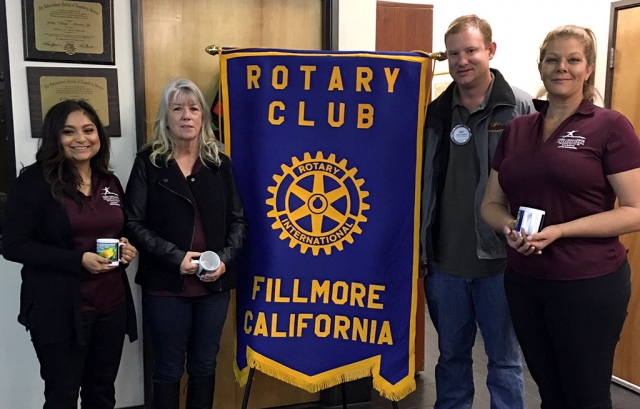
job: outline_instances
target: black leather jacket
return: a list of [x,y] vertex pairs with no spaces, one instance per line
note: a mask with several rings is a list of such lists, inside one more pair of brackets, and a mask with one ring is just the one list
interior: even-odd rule
[[[136,157],[126,189],[125,211],[130,242],[139,250],[140,262],[135,282],[150,290],[179,292],[183,290],[185,278],[180,272],[180,264],[191,247],[195,225],[195,214],[194,199],[198,206],[204,231],[207,250],[215,251],[226,266],[226,272],[209,287],[214,291],[224,291],[235,288],[237,274],[234,263],[246,236],[247,223],[233,177],[229,158],[220,153],[222,162],[220,166],[208,162],[197,174],[186,179],[174,159],[165,164],[161,159],[157,161],[158,167],[150,163],[150,149],[143,149]],[[190,184],[194,187],[193,194]]]

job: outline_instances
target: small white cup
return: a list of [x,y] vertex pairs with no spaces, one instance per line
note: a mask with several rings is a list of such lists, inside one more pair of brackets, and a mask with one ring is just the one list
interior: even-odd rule
[[121,248],[126,244],[117,239],[105,238],[97,239],[96,244],[96,250],[97,254],[110,260],[109,266],[118,266],[120,262],[121,256]]
[[219,257],[215,252],[211,251],[204,251],[198,260],[192,260],[192,263],[200,265],[196,274],[199,277],[207,274],[217,269],[220,265],[221,261]]
[[537,233],[541,230],[544,220],[545,215],[545,211],[533,208],[521,206],[518,211],[516,222],[516,230],[518,235],[522,235],[521,230],[524,229],[527,234],[533,234]]

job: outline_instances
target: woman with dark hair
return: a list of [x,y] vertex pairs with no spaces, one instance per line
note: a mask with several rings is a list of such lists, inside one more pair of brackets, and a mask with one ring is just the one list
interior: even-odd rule
[[[235,259],[243,244],[247,224],[232,174],[230,159],[218,151],[217,142],[211,129],[210,113],[201,91],[190,80],[178,79],[168,83],[163,90],[155,123],[153,140],[138,153],[127,186],[126,212],[131,241],[140,249],[140,264],[135,281],[142,286],[144,318],[150,329],[154,349],[153,408],[178,409],[180,382],[185,369],[189,375],[186,402],[187,409],[210,409],[213,405],[216,359],[230,298],[230,291],[236,283]],[[214,251],[221,260],[219,267],[199,277],[195,275],[198,266],[192,262],[205,251]]]
[[[508,266],[505,273],[504,286],[515,331],[530,371],[539,388],[543,408],[608,409],[612,407],[610,391],[614,354],[626,316],[631,293],[630,272],[626,249],[619,239],[620,235],[640,230],[640,142],[631,124],[621,113],[595,106],[594,72],[596,65],[596,43],[594,33],[588,28],[570,25],[559,27],[548,33],[540,48],[538,67],[548,100],[534,100],[538,112],[516,118],[506,125],[497,148],[482,207],[482,215],[489,225],[506,234]],[[514,215],[522,205],[546,211],[542,231],[535,233],[523,230],[517,235]]]
[[[120,362],[125,334],[133,341],[137,339],[135,314],[129,283],[124,269],[136,255],[136,250],[124,236],[123,190],[117,178],[109,169],[109,138],[94,109],[84,101],[67,100],[54,105],[45,116],[42,139],[33,164],[23,169],[11,187],[5,209],[5,222],[3,236],[3,255],[6,259],[23,264],[19,321],[29,331],[41,368],[40,372],[45,384],[45,409],[76,409],[80,393],[83,408],[115,408],[115,380]],[[122,245],[119,264],[95,252],[98,238],[119,238]]]

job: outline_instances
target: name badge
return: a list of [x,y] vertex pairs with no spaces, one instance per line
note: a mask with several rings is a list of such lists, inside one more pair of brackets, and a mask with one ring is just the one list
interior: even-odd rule
[[451,140],[457,145],[465,145],[470,141],[471,137],[471,132],[470,128],[465,125],[460,124],[460,125],[455,126],[452,130],[450,134]]

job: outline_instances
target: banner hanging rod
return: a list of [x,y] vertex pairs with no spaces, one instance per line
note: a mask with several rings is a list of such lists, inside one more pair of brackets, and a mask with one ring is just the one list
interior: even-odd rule
[[[429,53],[421,51],[413,51],[419,53],[425,56],[430,59],[439,61],[443,61],[447,59],[445,52],[433,52]],[[205,51],[212,56],[218,55],[220,51],[220,47],[215,45],[210,45],[205,48]]]

